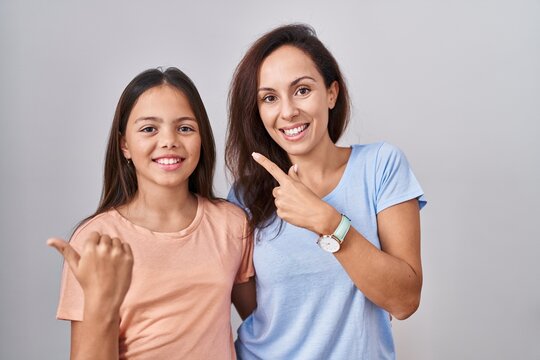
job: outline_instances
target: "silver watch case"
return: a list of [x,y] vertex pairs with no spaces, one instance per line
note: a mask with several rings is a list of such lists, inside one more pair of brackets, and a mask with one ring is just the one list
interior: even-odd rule
[[338,252],[341,246],[341,242],[339,239],[332,235],[321,235],[318,240],[317,243],[321,249],[330,253],[333,253]]

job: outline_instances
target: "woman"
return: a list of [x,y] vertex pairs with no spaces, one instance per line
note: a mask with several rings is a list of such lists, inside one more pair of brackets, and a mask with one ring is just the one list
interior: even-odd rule
[[314,30],[304,25],[286,25],[270,31],[252,45],[236,69],[229,94],[229,128],[226,150],[227,164],[235,182],[228,198],[244,207],[250,215],[249,224],[257,239],[254,254],[257,290],[257,308],[240,326],[236,348],[240,359],[391,359],[395,357],[389,314],[401,319],[409,317],[419,306],[422,281],[419,210],[425,203],[422,190],[411,171],[404,155],[395,147],[385,143],[341,147],[336,145],[348,122],[350,104],[345,83],[335,59],[316,36]]

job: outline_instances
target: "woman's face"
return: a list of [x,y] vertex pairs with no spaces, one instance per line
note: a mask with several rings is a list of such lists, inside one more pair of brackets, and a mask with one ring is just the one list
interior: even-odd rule
[[257,99],[260,116],[267,131],[274,141],[291,156],[308,155],[319,145],[326,141],[331,141],[328,134],[328,126],[329,110],[334,107],[339,90],[337,82],[332,83],[330,87],[326,87],[322,76],[309,56],[298,48],[289,45],[285,45],[272,52],[263,62],[259,70]]
[[122,150],[125,157],[133,162],[136,172],[139,190],[147,186],[188,187],[188,180],[199,162],[201,146],[201,138],[197,120],[185,95],[174,87],[167,85],[162,85],[147,90],[139,97],[128,118],[125,135],[122,139]]

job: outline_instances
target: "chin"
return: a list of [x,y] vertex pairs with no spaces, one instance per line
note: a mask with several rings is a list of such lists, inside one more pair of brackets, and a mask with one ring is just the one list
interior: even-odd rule
[[312,145],[305,142],[300,142],[302,143],[290,144],[285,144],[285,146],[280,145],[282,149],[286,151],[288,155],[297,156],[305,155],[309,153],[310,153],[313,148],[313,146]]

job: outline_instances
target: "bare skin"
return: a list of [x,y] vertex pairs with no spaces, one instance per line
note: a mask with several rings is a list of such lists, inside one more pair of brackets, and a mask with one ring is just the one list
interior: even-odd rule
[[231,299],[236,309],[242,320],[244,320],[255,310],[256,306],[256,290],[254,276],[247,281],[247,282],[234,285],[232,290],[232,294]]
[[70,245],[61,239],[53,238],[48,240],[48,245],[54,247],[64,258],[75,276],[81,285],[85,296],[84,321],[72,321],[72,336],[71,359],[101,359],[105,360],[118,359],[119,349],[119,309],[130,286],[133,266],[133,256],[130,246],[116,238],[112,239],[108,236],[93,232],[86,241],[81,254],[77,253]]

